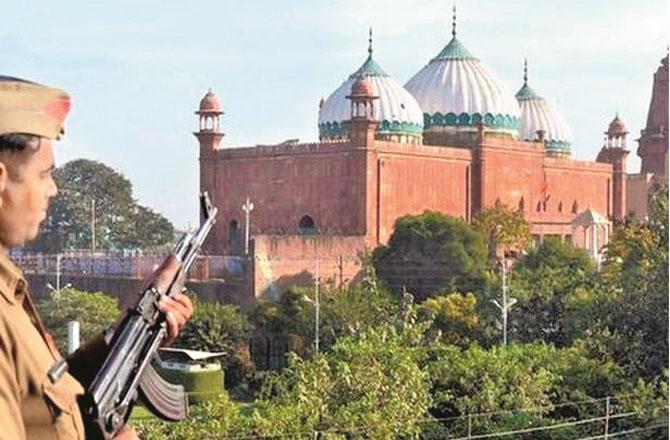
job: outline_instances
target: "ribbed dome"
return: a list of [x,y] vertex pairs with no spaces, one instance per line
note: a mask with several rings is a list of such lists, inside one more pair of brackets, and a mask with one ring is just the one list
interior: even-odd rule
[[351,117],[351,102],[345,97],[352,92],[352,85],[357,78],[364,77],[371,86],[375,95],[379,97],[374,103],[374,118],[380,122],[376,132],[379,138],[401,142],[420,142],[423,130],[423,116],[420,108],[413,96],[383,70],[374,60],[371,53],[364,64],[345,81],[328,97],[320,108],[318,122],[320,139],[325,140],[344,139],[347,135],[347,124]]
[[199,107],[199,112],[221,112],[221,103],[219,99],[210,89],[203,97],[200,102]]
[[427,132],[432,127],[450,126],[470,131],[475,129],[481,123],[488,127],[516,135],[519,115],[519,107],[510,89],[503,83],[466,49],[454,35],[446,47],[421,70],[410,79],[405,86],[416,99],[421,107],[424,115],[424,123]]
[[545,150],[548,155],[564,157],[570,156],[571,152],[570,148],[572,136],[571,131],[567,123],[559,113],[551,106],[549,102],[534,92],[527,84],[527,71],[525,72],[523,85],[516,95],[521,111],[521,117],[519,129],[519,138],[528,141],[536,140],[538,137],[538,131],[542,130],[544,133]]

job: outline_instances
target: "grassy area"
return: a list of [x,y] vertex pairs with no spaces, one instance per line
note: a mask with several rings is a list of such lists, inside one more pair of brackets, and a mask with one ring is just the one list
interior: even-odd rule
[[130,418],[131,425],[133,421],[136,421],[150,419],[154,419],[155,417],[148,409],[141,405],[136,405],[133,409]]

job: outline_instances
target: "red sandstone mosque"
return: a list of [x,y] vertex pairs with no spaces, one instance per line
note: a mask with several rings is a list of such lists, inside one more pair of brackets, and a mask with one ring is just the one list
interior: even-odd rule
[[201,100],[198,112],[200,129],[195,133],[200,145],[200,186],[211,193],[221,215],[205,248],[210,255],[249,255],[255,296],[276,294],[283,286],[315,273],[315,261],[321,261],[320,276],[342,283],[360,271],[360,253],[388,241],[397,217],[432,210],[469,220],[480,210],[499,202],[520,211],[532,226],[533,237],[557,236],[589,250],[595,258],[608,241],[612,225],[629,214],[642,219],[647,211],[646,194],[668,180],[668,56],[663,59],[655,75],[646,128],[642,130],[637,153],[642,159],[640,174],[626,174],[627,129],[618,116],[608,125],[604,144],[594,163],[571,159],[571,133],[568,124],[552,105],[529,86],[526,68],[522,85],[516,95],[457,39],[454,22],[451,41],[403,86],[374,61],[371,40],[367,60],[319,105],[319,143],[290,142],[229,149],[221,145],[220,117],[223,113],[219,99],[210,90]]

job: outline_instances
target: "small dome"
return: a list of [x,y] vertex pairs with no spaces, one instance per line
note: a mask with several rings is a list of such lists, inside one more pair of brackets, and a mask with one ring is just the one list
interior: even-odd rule
[[199,112],[221,112],[221,103],[218,97],[209,89],[207,93],[203,97],[200,102],[199,107]]
[[405,86],[417,100],[424,114],[424,124],[428,133],[433,126],[439,133],[444,127],[473,132],[480,123],[495,130],[509,133],[516,136],[518,127],[519,107],[510,89],[501,81],[478,59],[471,54],[455,36],[454,30],[454,36],[439,54],[409,80]]
[[347,125],[352,116],[351,111],[351,101],[346,97],[359,92],[378,97],[374,102],[374,117],[379,123],[376,133],[377,138],[402,143],[411,143],[420,142],[423,131],[423,117],[421,109],[413,96],[375,62],[369,49],[370,54],[364,64],[345,81],[328,97],[320,108],[318,118],[319,138],[323,140],[345,139],[347,135]]
[[570,128],[564,119],[551,105],[548,101],[533,91],[527,84],[527,68],[525,66],[524,83],[520,90],[515,95],[519,105],[521,113],[519,129],[519,138],[528,141],[537,140],[539,131],[543,131],[545,148],[547,155],[563,157],[570,156],[571,152],[571,144],[572,134]]
[[361,74],[354,82],[351,87],[351,97],[377,97],[376,89],[373,83],[365,76]]
[[612,137],[616,137],[625,136],[628,132],[626,127],[622,120],[621,120],[617,114],[614,118],[609,125],[608,130],[604,133]]

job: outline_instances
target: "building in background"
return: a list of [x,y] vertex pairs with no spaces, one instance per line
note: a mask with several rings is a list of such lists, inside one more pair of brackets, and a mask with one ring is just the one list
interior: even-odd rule
[[668,151],[669,147],[668,134],[668,56],[666,55],[654,75],[652,93],[647,119],[646,126],[641,132],[641,136],[637,141],[639,145],[636,153],[641,159],[641,168],[639,173],[627,175],[627,212],[639,221],[643,220],[647,217],[648,209],[648,194],[654,191],[662,185],[668,185]]
[[[241,148],[226,148],[221,144],[224,134],[220,131],[221,103],[210,90],[201,100],[198,112],[199,129],[195,134],[200,144],[200,186],[211,193],[220,218],[204,248],[210,255],[248,255],[255,296],[276,295],[287,285],[311,281],[315,276],[343,284],[361,271],[361,254],[389,240],[397,217],[432,210],[469,220],[480,210],[500,202],[524,214],[536,239],[552,235],[585,247],[596,257],[611,235],[612,225],[624,218],[632,208],[640,216],[639,197],[667,174],[667,57],[656,75],[647,128],[643,131],[638,152],[643,161],[641,177],[626,175],[626,128],[617,116],[608,128],[606,141],[595,162],[571,159],[571,130],[559,112],[529,86],[527,64],[524,69],[523,84],[516,94],[457,39],[454,20],[452,38],[442,50],[402,86],[374,60],[371,37],[366,60],[328,98],[319,102],[319,142],[306,143],[290,140],[274,145],[258,145]],[[584,224],[587,219],[597,219],[597,225]],[[248,236],[252,245],[246,250]]]

